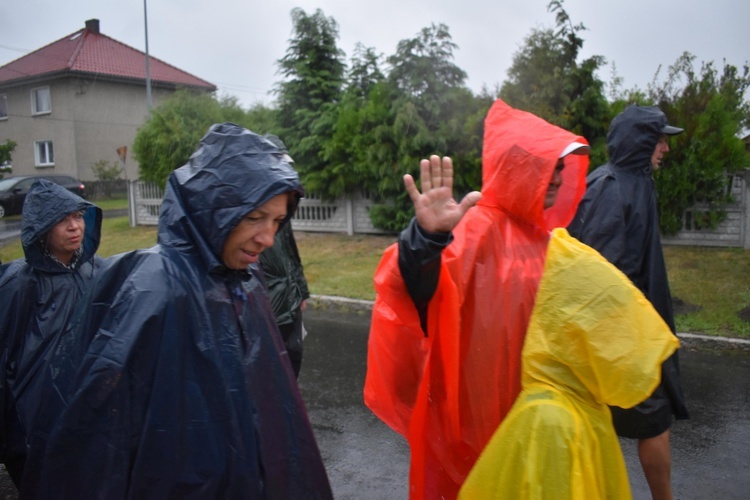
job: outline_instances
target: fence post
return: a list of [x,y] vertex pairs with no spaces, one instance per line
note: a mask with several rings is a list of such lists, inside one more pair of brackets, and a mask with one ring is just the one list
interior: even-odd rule
[[744,190],[742,194],[742,204],[744,208],[742,216],[744,220],[743,235],[743,248],[750,251],[750,168],[744,170]]
[[354,213],[352,197],[351,195],[347,195],[345,199],[346,214],[347,228],[347,235],[352,236],[354,233]]
[[136,227],[136,207],[135,198],[136,180],[127,180],[128,191],[128,203],[129,221],[130,227]]

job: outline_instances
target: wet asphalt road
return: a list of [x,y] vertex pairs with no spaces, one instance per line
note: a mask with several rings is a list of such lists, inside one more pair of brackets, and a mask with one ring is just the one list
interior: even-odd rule
[[[357,500],[404,499],[408,498],[408,476],[409,450],[405,441],[376,418],[363,404],[362,391],[365,373],[367,335],[369,328],[369,312],[322,309],[307,309],[305,324],[309,333],[305,341],[305,351],[299,383],[336,498]],[[681,354],[683,381],[692,419],[675,423],[672,431],[673,485],[675,497],[682,500],[703,499],[750,499],[750,349],[728,349],[717,343],[701,343],[684,339]],[[650,495],[638,463],[634,441],[623,440],[622,444],[635,500],[648,499]],[[7,477],[0,477],[0,499],[15,499],[14,490]]]
[[[300,385],[335,494],[337,499],[407,499],[409,448],[403,439],[374,417],[362,403],[362,388],[364,382],[369,313],[345,313],[308,309],[305,321],[309,334],[306,340]],[[673,493],[680,500],[705,499],[750,499],[750,349],[717,349],[715,343],[705,343],[684,339],[681,354],[681,367],[691,420],[677,422],[672,431],[673,475]],[[622,444],[635,500],[648,499],[650,495],[638,462],[634,440],[623,440]]]

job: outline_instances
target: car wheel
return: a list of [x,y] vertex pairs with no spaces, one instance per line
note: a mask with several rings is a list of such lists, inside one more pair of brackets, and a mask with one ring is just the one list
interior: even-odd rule
[[6,211],[4,206],[1,203],[0,206],[0,218],[2,218],[6,215]]

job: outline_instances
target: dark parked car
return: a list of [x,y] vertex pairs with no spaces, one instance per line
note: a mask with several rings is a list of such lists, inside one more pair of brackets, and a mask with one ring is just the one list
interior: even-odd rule
[[17,214],[21,212],[25,198],[31,186],[35,180],[42,178],[58,184],[64,187],[79,196],[85,199],[85,187],[83,183],[74,177],[63,175],[40,175],[36,176],[16,176],[10,177],[0,180],[0,218],[9,215]]

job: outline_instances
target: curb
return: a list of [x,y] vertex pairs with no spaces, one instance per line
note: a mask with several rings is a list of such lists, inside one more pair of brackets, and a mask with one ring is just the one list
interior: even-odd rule
[[717,348],[737,350],[750,350],[750,340],[744,339],[723,337],[689,333],[684,333],[678,332],[677,335],[681,342],[681,347],[700,347]]
[[[683,332],[678,332],[677,335],[681,342],[682,347],[701,347],[746,350],[750,350],[750,340],[698,334]],[[312,295],[308,302],[311,307],[315,308],[346,312],[371,313],[374,302],[369,300],[352,299],[343,297],[323,295]]]
[[374,301],[348,298],[335,296],[321,295],[312,295],[308,300],[309,306],[319,309],[335,310],[345,312],[351,312],[370,313],[373,307]]

